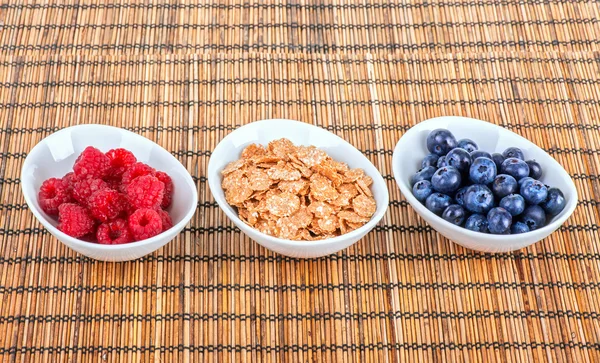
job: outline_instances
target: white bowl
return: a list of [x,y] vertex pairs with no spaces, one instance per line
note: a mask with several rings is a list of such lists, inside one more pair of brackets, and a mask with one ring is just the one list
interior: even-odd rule
[[[210,189],[215,199],[221,208],[237,227],[252,239],[267,248],[284,255],[293,257],[310,258],[323,256],[337,252],[355,243],[372,230],[385,214],[388,206],[389,196],[386,184],[380,173],[370,161],[359,151],[349,143],[337,136],[321,128],[301,122],[281,119],[274,119],[254,122],[237,129],[225,137],[217,146],[213,152],[208,165],[208,181]],[[372,191],[377,204],[377,209],[371,220],[360,228],[338,237],[316,241],[295,241],[278,238],[265,234],[247,225],[238,217],[237,212],[226,202],[221,184],[222,180],[221,171],[228,163],[239,159],[242,151],[247,145],[255,143],[265,145],[271,141],[281,138],[287,138],[297,145],[314,146],[325,151],[335,160],[347,163],[352,168],[362,168],[373,180]]]
[[[41,141],[30,151],[23,165],[21,173],[21,185],[26,202],[34,215],[50,233],[70,248],[86,256],[103,261],[123,261],[137,259],[158,249],[176,237],[192,217],[197,207],[197,192],[195,184],[187,171],[179,161],[163,148],[143,136],[118,128],[109,126],[90,124],[66,128],[52,134]],[[174,225],[171,229],[151,238],[141,241],[118,245],[104,245],[79,240],[67,235],[56,228],[57,220],[49,216],[40,209],[37,194],[43,181],[52,177],[61,177],[72,170],[74,162],[78,156],[87,146],[93,146],[104,152],[114,148],[122,147],[132,151],[138,160],[170,175],[174,185],[173,202],[169,209]]]
[[[537,242],[546,237],[560,227],[573,212],[577,204],[577,193],[574,183],[563,167],[543,150],[528,140],[506,129],[484,121],[464,117],[446,116],[427,120],[418,124],[405,133],[396,145],[393,155],[393,174],[402,193],[417,213],[437,231],[454,242],[468,248],[485,252],[504,252],[517,250]],[[476,142],[480,149],[490,153],[501,152],[512,146],[521,148],[527,160],[534,159],[541,164],[543,172],[541,181],[550,186],[559,188],[564,194],[567,204],[563,211],[558,215],[551,219],[547,225],[541,228],[527,233],[514,235],[496,235],[479,233],[456,226],[444,220],[430,211],[413,196],[412,190],[409,179],[420,167],[421,160],[429,153],[426,146],[426,138],[430,131],[440,128],[449,129],[457,139],[468,138]]]

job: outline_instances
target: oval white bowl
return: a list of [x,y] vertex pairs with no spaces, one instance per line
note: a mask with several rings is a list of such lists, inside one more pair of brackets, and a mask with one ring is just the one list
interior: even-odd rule
[[[123,129],[103,125],[89,124],[66,128],[52,134],[41,141],[30,151],[23,165],[21,173],[21,186],[27,205],[34,215],[53,236],[72,249],[91,258],[106,261],[123,261],[137,259],[158,249],[176,237],[189,221],[197,209],[197,189],[190,175],[180,162],[166,150],[145,137]],[[39,188],[44,180],[53,177],[61,177],[72,170],[73,164],[77,157],[88,146],[93,146],[104,152],[114,148],[125,148],[133,152],[138,160],[170,175],[174,185],[173,202],[169,209],[174,225],[171,229],[151,238],[141,241],[118,245],[104,245],[79,240],[67,235],[56,228],[57,220],[47,215],[40,208],[37,197]]]
[[[561,165],[543,150],[525,138],[499,126],[480,120],[462,117],[449,116],[430,119],[422,122],[413,127],[401,137],[395,148],[393,155],[393,173],[400,190],[415,211],[437,231],[452,241],[465,247],[484,252],[504,252],[517,250],[537,242],[546,237],[560,227],[576,208],[577,202],[577,191],[571,178]],[[567,204],[563,211],[558,215],[551,219],[547,225],[537,230],[522,234],[512,235],[499,235],[485,234],[468,230],[454,225],[444,220],[430,211],[413,196],[412,189],[409,182],[410,176],[420,169],[421,160],[429,153],[426,146],[426,138],[431,130],[442,128],[450,130],[457,139],[468,138],[476,142],[480,149],[490,153],[501,152],[511,146],[520,147],[524,152],[527,160],[534,159],[541,164],[543,171],[541,181],[550,186],[560,188],[564,194]]]
[[[348,247],[356,242],[374,228],[384,215],[388,206],[389,196],[386,184],[380,173],[370,161],[359,151],[355,147],[336,135],[321,128],[301,122],[281,119],[272,119],[254,122],[239,128],[227,135],[217,146],[213,152],[208,165],[208,181],[211,192],[220,207],[234,224],[247,235],[261,245],[276,252],[290,257],[313,258],[328,255]],[[371,220],[359,229],[337,237],[318,241],[295,241],[278,238],[265,234],[247,225],[238,217],[237,212],[226,202],[221,184],[222,180],[221,171],[228,163],[239,159],[243,149],[250,144],[255,144],[267,145],[270,141],[286,137],[297,145],[314,146],[325,151],[335,160],[347,163],[352,168],[362,168],[373,180],[372,191],[377,204],[377,209]]]

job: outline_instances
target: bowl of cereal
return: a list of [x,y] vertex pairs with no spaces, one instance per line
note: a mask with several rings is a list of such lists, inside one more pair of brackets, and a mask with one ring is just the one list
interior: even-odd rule
[[338,136],[321,128],[301,122],[282,119],[270,119],[251,123],[237,129],[225,137],[213,151],[208,167],[208,183],[213,196],[220,207],[232,222],[244,233],[261,245],[278,253],[291,257],[312,258],[332,254],[350,246],[370,232],[382,218],[387,210],[389,197],[386,183],[377,169],[359,150]]

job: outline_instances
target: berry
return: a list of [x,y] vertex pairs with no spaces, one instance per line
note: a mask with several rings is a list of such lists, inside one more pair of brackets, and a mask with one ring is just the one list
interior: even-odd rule
[[440,156],[438,160],[437,161],[437,165],[436,163],[437,168],[439,168],[443,167],[448,166],[447,162],[446,161],[446,156],[444,155],[445,156]]
[[471,181],[475,184],[489,184],[493,182],[496,176],[497,172],[495,163],[491,159],[480,157],[475,159],[469,170],[469,177]]
[[107,176],[110,168],[110,160],[106,155],[96,148],[89,146],[81,153],[75,162],[73,168],[75,174],[79,179],[88,178],[103,178]]
[[70,203],[64,203],[59,208],[59,220],[58,229],[70,236],[77,238],[93,232],[95,224],[87,209],[76,204]]
[[162,224],[162,230],[163,232],[173,227],[173,223],[169,213],[163,210],[159,209],[157,212],[161,218]]
[[449,222],[458,226],[462,225],[466,217],[466,213],[463,207],[457,204],[454,204],[447,207],[442,214],[442,218]]
[[521,187],[520,192],[523,197],[527,203],[533,205],[538,204],[542,202],[546,199],[548,192],[547,188],[541,181],[535,180],[530,183],[526,183]]
[[503,208],[497,207],[490,210],[487,216],[488,226],[490,233],[495,234],[509,234],[512,222],[512,217],[510,213]]
[[511,226],[511,233],[514,234],[518,234],[525,233],[530,231],[528,226],[525,223],[518,221]]
[[426,200],[426,207],[431,211],[436,214],[441,215],[446,208],[451,204],[451,198],[447,195],[439,193],[432,193]]
[[164,193],[163,198],[161,204],[161,208],[166,209],[171,205],[173,193],[174,186],[172,180],[169,175],[161,171],[157,171],[155,175],[157,179],[161,181],[164,185]]
[[75,182],[77,181],[75,174],[72,172],[68,172],[70,173],[65,174],[62,179],[62,183],[63,187],[67,190],[71,198],[72,198],[72,194]]
[[521,179],[529,176],[529,166],[522,160],[515,158],[508,158],[502,163],[500,172],[503,174],[507,174],[513,176],[517,181]]
[[108,188],[107,183],[100,179],[90,178],[88,179],[83,179],[75,182],[73,189],[73,197],[79,204],[83,206],[87,206],[89,197],[96,191]]
[[417,200],[418,200],[422,203],[424,203],[428,196],[429,197],[433,192],[433,188],[430,181],[426,180],[422,180],[414,184],[413,189],[413,193]]
[[500,199],[508,195],[516,193],[518,189],[518,184],[516,180],[512,176],[505,174],[497,175],[492,184],[492,190],[495,196]]
[[59,207],[63,204],[71,201],[71,196],[68,189],[64,185],[61,179],[55,178],[51,178],[44,181],[40,187],[38,195],[38,199],[41,209],[46,213],[50,215],[57,215],[59,212]]
[[151,175],[146,175],[135,178],[127,187],[127,198],[128,200],[134,208],[148,208],[155,209],[159,208],[163,200],[165,186],[159,179]]
[[484,157],[490,159],[492,159],[492,155],[487,152],[480,150],[476,150],[470,153],[471,156],[471,159],[474,160],[480,157]]
[[455,167],[458,171],[462,173],[468,171],[471,164],[471,157],[468,151],[464,149],[460,148],[454,148],[445,156],[445,160],[448,166]]
[[422,160],[421,164],[421,168],[424,168],[428,166],[437,166],[437,161],[438,163],[439,156],[434,154],[429,154]]
[[437,129],[430,132],[427,138],[427,147],[430,152],[439,156],[445,155],[451,150],[456,147],[457,143],[456,139],[450,131],[443,129]]
[[88,200],[88,205],[91,215],[100,222],[106,222],[115,218],[126,209],[126,201],[124,196],[120,193],[112,189],[104,188],[106,189],[99,190],[93,193]]
[[153,237],[161,233],[163,229],[161,217],[156,210],[145,208],[137,210],[128,217],[128,226],[134,240],[138,241]]
[[462,178],[460,172],[455,168],[451,166],[447,166],[439,169],[435,172],[431,178],[431,182],[433,187],[436,191],[441,193],[448,194],[455,192],[460,186]]
[[458,141],[457,146],[459,148],[461,148],[465,150],[470,153],[474,151],[478,150],[478,146],[473,140],[469,139],[462,139]]
[[548,216],[555,216],[559,214],[566,206],[566,202],[563,194],[561,190],[557,188],[548,188],[548,194],[546,200],[541,203],[540,205]]
[[136,178],[142,176],[149,175],[153,175],[156,170],[146,164],[140,162],[136,162],[129,167],[123,174],[122,179],[122,191],[125,191],[128,185]]
[[464,200],[465,208],[469,211],[473,213],[481,213],[486,214],[493,206],[494,202],[494,198],[492,193],[489,188],[484,185],[479,184],[475,184],[468,187],[464,195]]
[[542,175],[542,169],[540,164],[534,160],[528,160],[526,162],[529,167],[530,170],[529,177],[532,177],[534,179],[540,179]]
[[466,222],[465,224],[465,228],[466,228],[473,231],[484,233],[489,233],[488,222],[487,218],[484,215],[480,214],[474,214],[469,217],[468,217]]
[[120,178],[127,169],[137,161],[136,157],[129,151],[122,148],[110,149],[106,154],[110,162],[110,168],[109,175],[113,178]]
[[526,177],[521,179],[518,182],[518,190],[520,190],[524,185],[529,184],[535,181],[536,180],[530,177]]
[[524,160],[524,155],[521,149],[514,147],[509,147],[501,154],[503,155],[505,159],[512,158],[516,158],[522,160]]
[[531,231],[540,228],[545,225],[546,217],[544,210],[538,205],[534,205],[526,208],[520,217],[520,221],[524,223],[528,226]]
[[106,223],[104,223],[99,226],[96,234],[97,242],[101,244],[106,244],[111,245],[128,243],[133,241],[131,234],[128,228],[128,224],[126,220],[122,219],[116,219]]
[[491,158],[494,162],[496,165],[497,170],[499,171],[501,170],[501,166],[502,164],[505,159],[503,155],[499,153],[493,153],[491,156]]
[[456,193],[454,197],[455,200],[457,204],[464,207],[464,196],[466,192],[468,187],[461,187]]
[[415,174],[411,177],[410,182],[411,186],[412,186],[419,181],[424,180],[431,180],[432,176],[433,176],[437,169],[431,165],[420,170]]
[[511,194],[501,199],[499,206],[503,208],[509,212],[513,217],[521,214],[524,210],[526,205],[525,200],[521,195],[517,194]]

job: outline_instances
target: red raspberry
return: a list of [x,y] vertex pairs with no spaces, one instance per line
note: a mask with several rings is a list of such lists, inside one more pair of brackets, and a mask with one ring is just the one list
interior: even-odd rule
[[144,208],[148,208],[155,209],[159,208],[164,196],[164,184],[154,176],[150,175],[145,175],[136,178],[127,186],[127,197],[129,201],[135,209]]
[[121,148],[118,148],[107,151],[106,155],[109,159],[111,168],[109,172],[109,175],[114,178],[120,178],[123,174],[132,164],[136,163],[137,160],[133,153],[125,149]]
[[107,183],[100,179],[89,178],[91,179],[85,179],[75,182],[73,189],[73,198],[83,206],[87,206],[89,197],[96,191],[108,188]]
[[117,217],[122,212],[126,209],[126,201],[124,195],[112,189],[105,188],[95,192],[88,198],[88,205],[91,215],[100,222],[106,222]]
[[151,167],[146,164],[140,162],[136,162],[129,167],[124,173],[122,177],[122,184],[121,191],[126,191],[128,185],[136,178],[147,175],[154,175],[155,169]]
[[173,223],[171,218],[168,212],[164,211],[165,210],[158,209],[157,212],[161,218],[162,222],[162,230],[163,232],[173,227]]
[[55,178],[50,178],[42,183],[38,195],[39,204],[43,211],[50,215],[57,215],[58,213],[59,206],[63,204],[71,201],[71,197],[69,191],[64,187],[61,179]]
[[161,171],[157,171],[155,175],[164,185],[164,195],[161,204],[161,208],[166,209],[171,205],[174,186],[173,185],[172,180],[169,175]]
[[135,241],[137,241],[149,238],[159,234],[162,232],[162,222],[161,217],[156,210],[145,208],[141,208],[128,217],[128,223],[129,229]]
[[67,190],[71,197],[72,197],[72,193],[74,185],[76,181],[76,177],[74,173],[72,172],[68,172],[70,173],[65,174],[62,179],[62,183],[63,187]]
[[115,220],[102,224],[99,226],[96,234],[97,242],[101,244],[122,244],[134,241],[128,228],[128,224],[126,220],[122,219],[115,219]]
[[80,155],[75,162],[73,168],[75,174],[79,179],[88,178],[103,178],[107,176],[110,169],[110,160],[106,155],[96,148],[89,146]]
[[77,238],[83,236],[94,231],[94,221],[87,210],[85,208],[73,203],[64,203],[59,208],[59,220],[58,229],[70,236]]

